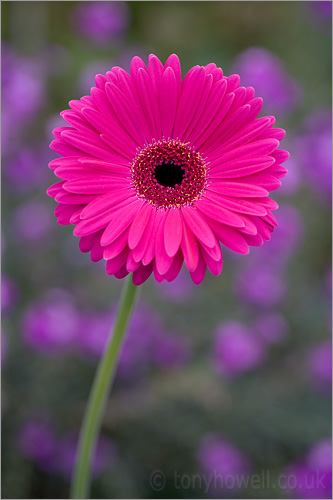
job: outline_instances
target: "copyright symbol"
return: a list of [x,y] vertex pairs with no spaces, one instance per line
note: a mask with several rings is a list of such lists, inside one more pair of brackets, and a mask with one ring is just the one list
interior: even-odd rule
[[165,476],[162,471],[154,471],[151,476],[150,479],[150,484],[153,490],[156,491],[161,491],[164,489],[166,481]]

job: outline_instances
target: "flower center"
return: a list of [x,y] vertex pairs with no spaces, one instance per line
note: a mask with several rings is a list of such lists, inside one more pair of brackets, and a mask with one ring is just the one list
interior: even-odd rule
[[173,140],[155,142],[140,151],[132,165],[132,178],[138,195],[158,208],[162,207],[164,208],[179,207],[191,204],[201,196],[205,186],[206,180],[206,166],[200,154],[190,147],[189,143],[183,143]]
[[156,166],[155,171],[155,177],[158,183],[159,184],[165,187],[170,187],[174,188],[176,185],[180,185],[183,180],[185,172],[184,173],[185,168],[180,166],[181,165],[176,165],[172,163],[163,163]]

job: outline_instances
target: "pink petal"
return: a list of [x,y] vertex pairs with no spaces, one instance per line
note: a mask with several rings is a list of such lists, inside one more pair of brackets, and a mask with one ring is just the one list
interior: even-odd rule
[[115,278],[120,279],[122,279],[126,277],[129,273],[126,268],[126,264],[124,264],[118,271],[114,273]]
[[233,74],[228,77],[224,77],[227,81],[227,93],[232,92],[237,88],[239,87],[240,82],[240,78],[238,74]]
[[252,235],[256,235],[258,232],[257,227],[253,220],[251,216],[247,216],[242,214],[241,217],[243,220],[245,225],[244,227],[239,229],[242,233]]
[[210,190],[206,190],[205,197],[227,209],[232,211],[246,214],[251,215],[266,215],[267,211],[261,204],[255,203],[251,201],[252,199],[237,198],[233,198],[220,195],[217,189],[217,192],[213,192],[210,187]]
[[[221,159],[225,162],[241,157],[244,159],[247,158],[263,156],[268,155],[273,156],[273,152],[278,146],[280,142],[275,139],[264,139],[266,140],[261,140],[242,146],[238,147],[227,153],[222,155]],[[216,151],[210,157],[214,159],[220,156],[220,152]]]
[[84,117],[89,121],[95,129],[109,137],[113,142],[115,151],[122,156],[125,156],[125,158],[129,159],[132,157],[128,153],[128,148],[130,148],[135,152],[137,147],[137,143],[132,139],[131,135],[127,133],[124,129],[113,120],[106,115],[88,108],[83,108],[82,112]]
[[182,214],[185,222],[188,227],[193,233],[197,238],[201,242],[210,247],[214,246],[216,241],[214,235],[209,227],[200,214],[197,209],[187,206],[182,208]]
[[183,220],[183,232],[181,244],[181,248],[184,256],[185,263],[187,267],[190,272],[195,270],[198,264],[199,256],[199,245],[191,230],[187,226]]
[[55,197],[58,193],[62,192],[64,183],[63,181],[52,185],[46,191],[47,195],[51,197]]
[[150,276],[153,270],[153,264],[146,265],[148,266],[141,265],[138,269],[133,272],[132,280],[134,285],[138,286],[145,282]]
[[145,128],[139,120],[140,113],[138,110],[138,106],[133,103],[129,104],[123,93],[113,83],[107,83],[106,88],[106,94],[118,118],[122,125],[139,145],[143,145],[148,134],[144,134],[143,131]]
[[248,245],[244,236],[237,230],[223,224],[221,224],[211,219],[210,224],[216,236],[219,241],[224,245],[230,249],[238,253],[243,254],[248,254],[249,250]]
[[106,267],[106,271],[109,275],[113,275],[114,274],[118,271],[125,265],[129,251],[128,247],[125,247],[123,251],[116,257],[107,261]]
[[164,240],[164,230],[166,218],[166,213],[164,213],[162,217],[156,234],[155,255],[155,262],[156,268],[159,274],[163,275],[169,270],[171,265],[173,261],[173,257],[170,257],[166,252]]
[[222,255],[221,253],[221,258],[217,261],[210,256],[203,247],[200,250],[200,251],[205,262],[208,268],[213,275],[217,276],[221,274],[223,266],[223,260]]
[[72,180],[68,181],[64,184],[64,189],[70,193],[85,194],[103,194],[112,191],[131,187],[127,179],[124,179],[110,175],[96,175],[92,177],[85,177]]
[[244,237],[248,244],[249,245],[254,246],[258,246],[256,247],[263,245],[263,239],[259,234],[255,235],[252,235],[244,234]]
[[[207,140],[211,138],[218,128],[223,121],[232,104],[234,98],[234,94],[229,94],[224,96],[220,103],[219,107],[215,110],[214,117],[207,121],[208,125],[205,127],[201,126],[200,135],[194,140],[192,139],[194,145],[198,149],[204,154],[205,152],[204,145]],[[195,134],[191,134],[191,137]]]
[[[205,216],[206,215],[211,218],[227,225],[240,228],[244,226],[244,223],[241,217],[235,213],[221,206],[216,204],[214,201],[210,201],[208,193],[205,197],[195,203],[195,205],[200,212]],[[206,245],[209,246],[214,246],[212,245]],[[198,235],[198,239],[200,239]]]
[[165,273],[164,277],[166,281],[170,282],[174,280],[178,275],[182,267],[184,260],[181,250],[179,250],[177,254],[174,256],[172,264],[169,270]]
[[192,273],[191,271],[191,277],[194,284],[200,284],[203,280],[205,276],[206,270],[206,264],[201,254],[199,254],[199,259],[198,264],[196,268]]
[[[62,137],[68,143],[79,150],[98,158],[112,161],[112,156],[108,150],[103,144],[98,135],[98,141],[93,134],[86,134],[72,130],[74,131],[66,131],[62,132]],[[82,156],[82,153],[79,155]]]
[[164,70],[163,66],[161,62],[155,55],[151,54],[149,56],[148,70],[148,74],[151,80],[152,85],[155,91],[155,95],[159,95],[160,84]]
[[126,264],[126,268],[128,272],[133,272],[137,270],[140,266],[140,263],[136,262],[133,258],[132,251],[130,251],[128,255]]
[[81,214],[81,219],[88,219],[93,217],[101,213],[105,212],[111,208],[132,197],[132,193],[127,189],[123,189],[112,193],[108,193],[97,197],[86,206],[83,210]]
[[110,221],[110,214],[107,212],[98,215],[87,220],[81,220],[74,229],[73,234],[80,237],[89,235],[94,233],[106,227]]
[[265,169],[274,164],[274,159],[270,157],[260,157],[258,158],[236,159],[225,163],[220,160],[217,160],[209,165],[209,177],[222,179],[225,178],[236,178],[252,174]]
[[263,197],[269,194],[267,190],[262,187],[258,186],[254,184],[248,184],[243,182],[243,177],[240,182],[224,181],[215,180],[212,183],[214,190],[218,192],[222,195],[233,197]]
[[136,201],[126,206],[126,208],[122,207],[112,215],[112,219],[109,223],[104,232],[101,238],[101,245],[106,246],[110,244],[132,223],[135,216],[144,202],[142,200],[136,199]]
[[[281,187],[281,182],[277,178],[272,175],[268,175],[269,169],[252,175],[242,177],[239,180],[240,184],[244,183],[253,185],[252,183],[257,186],[257,188],[265,189],[267,192],[276,190]],[[264,194],[260,195],[257,196],[265,196]]]
[[80,238],[79,245],[81,252],[86,253],[90,251],[93,245],[96,240],[100,240],[100,235],[101,237],[102,232],[98,233],[96,233],[86,236]]
[[[221,80],[214,84],[212,88],[205,108],[203,111],[200,121],[198,121],[189,135],[189,140],[194,144],[203,133],[209,133],[210,130],[213,130],[214,124],[215,123],[219,122],[219,118],[217,118],[217,114],[224,96],[226,88],[226,84],[225,80]],[[210,129],[207,131],[208,127]]]
[[276,163],[276,164],[280,164],[286,161],[290,156],[289,152],[284,150],[276,150],[269,154],[275,159]]
[[104,249],[103,256],[105,260],[113,259],[114,258],[121,253],[127,244],[128,240],[128,236],[129,228],[127,228],[109,245],[104,247]]
[[[244,105],[235,111],[231,113],[230,109],[227,118],[225,118],[216,131],[202,146],[202,147],[205,152],[208,156],[212,151],[216,152],[217,150],[219,155],[225,151],[225,142],[229,137],[235,135],[242,126],[246,124],[248,120],[248,116],[251,109],[249,105]],[[244,144],[243,142],[240,143]]]
[[206,108],[207,102],[210,95],[213,83],[213,79],[212,75],[208,75],[206,78],[203,91],[200,99],[198,107],[192,119],[183,136],[183,140],[186,141],[190,137],[193,130],[197,123],[202,123],[202,117],[203,113]]
[[165,64],[165,68],[166,70],[169,66],[173,71],[174,73],[176,78],[177,90],[177,95],[178,99],[180,97],[181,87],[181,67],[179,59],[177,55],[175,54],[171,54],[168,58]]
[[69,144],[67,144],[64,140],[60,139],[61,140],[54,140],[51,142],[49,148],[63,156],[74,156],[79,157],[83,155],[82,151]]
[[155,256],[155,247],[157,232],[161,223],[165,216],[163,210],[156,210],[149,240],[143,254],[142,261],[143,265],[147,265],[152,262]]
[[161,139],[161,132],[160,115],[156,98],[153,87],[151,87],[150,79],[147,72],[140,68],[138,72],[137,86],[142,108],[144,110],[146,119],[149,124],[149,129],[153,138],[157,139]]
[[76,112],[69,110],[65,110],[60,113],[60,116],[70,125],[79,131],[81,131],[84,133],[88,133],[93,132],[94,134],[94,128],[78,114]]
[[91,250],[91,256],[90,254],[91,259],[93,262],[97,262],[100,261],[103,257],[103,249],[100,244],[99,238],[97,238],[94,243]]
[[67,192],[63,190],[63,191],[59,193],[55,196],[55,200],[60,203],[72,204],[86,204],[96,199],[96,195],[79,194],[75,194]]
[[55,216],[58,218],[57,223],[61,225],[67,225],[71,224],[71,219],[73,215],[77,213],[77,211],[82,209],[83,205],[67,205],[59,204],[56,208],[54,212]]
[[155,222],[156,215],[157,209],[152,209],[154,210],[151,210],[149,219],[148,219],[146,227],[144,232],[139,242],[135,247],[133,250],[133,255],[134,259],[138,262],[142,259],[149,242],[152,238],[152,234]]
[[178,109],[175,121],[174,130],[174,136],[182,139],[183,135],[187,128],[195,113],[203,91],[206,77],[205,69],[203,67],[199,67],[192,72],[192,73],[186,81],[183,81],[181,96],[179,100]]
[[160,103],[161,123],[163,136],[167,139],[171,137],[175,119],[177,107],[177,84],[176,77],[172,69],[173,68],[168,67],[165,71],[162,78],[160,92]]
[[179,248],[181,242],[182,236],[182,222],[180,214],[178,208],[171,208],[168,212],[165,223],[164,230],[164,241],[166,253],[172,258],[177,252]]
[[[262,139],[266,138],[262,132],[268,129],[268,132],[270,132],[271,121],[269,117],[263,117],[251,122],[246,124],[244,123],[238,131],[234,132],[232,137],[230,133],[228,134],[229,138],[224,141],[221,150],[225,152],[241,144],[245,144],[254,141],[254,139]],[[276,138],[271,134],[267,133],[267,138]]]
[[135,248],[139,242],[146,228],[147,224],[151,217],[151,213],[154,209],[150,203],[144,203],[132,222],[129,232],[128,240],[128,244],[131,249]]

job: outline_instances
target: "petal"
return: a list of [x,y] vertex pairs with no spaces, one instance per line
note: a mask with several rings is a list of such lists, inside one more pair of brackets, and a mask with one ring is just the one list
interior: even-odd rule
[[116,190],[129,188],[130,185],[127,179],[124,179],[110,175],[96,175],[91,177],[85,177],[72,180],[68,181],[64,184],[64,189],[70,193],[85,194],[101,194]]
[[142,260],[143,265],[147,265],[152,262],[155,256],[155,247],[157,232],[159,228],[159,226],[165,216],[165,215],[162,210],[156,210],[156,211],[149,240],[146,247],[143,255]]
[[169,67],[172,69],[175,75],[177,88],[177,95],[178,99],[180,97],[181,87],[181,67],[179,59],[177,55],[175,54],[171,54],[168,58],[165,64],[165,70]]
[[145,118],[148,124],[150,135],[156,139],[160,139],[160,124],[158,108],[156,102],[152,101],[152,99],[154,96],[153,90],[150,86],[150,80],[147,71],[140,68],[138,72],[137,85],[138,95],[140,99],[142,109],[144,110]]
[[154,89],[156,95],[159,95],[160,84],[164,70],[163,65],[159,59],[153,54],[149,54],[148,72],[148,76],[149,74],[151,80],[152,86]]
[[242,181],[238,182],[213,180],[215,181],[211,185],[213,186],[214,190],[218,192],[222,195],[233,197],[264,197],[268,195],[268,191],[264,188],[253,184],[248,184]]
[[141,265],[138,269],[133,272],[132,280],[134,285],[138,286],[145,282],[150,276],[153,270],[153,264],[146,265],[148,266]]
[[210,247],[214,246],[216,241],[214,235],[209,227],[203,218],[200,214],[197,209],[190,207],[183,207],[182,212],[183,217],[185,222],[188,227],[193,233],[197,238],[201,242]]
[[[195,205],[200,212],[200,213],[220,222],[233,227],[238,227],[240,228],[244,226],[244,223],[241,217],[237,214],[221,206],[216,204],[214,201],[210,201],[207,196],[198,201]],[[206,245],[209,246],[214,246],[212,245]],[[198,235],[198,239],[200,239]]]
[[103,256],[104,259],[107,260],[115,258],[116,256],[120,254],[127,245],[128,239],[128,234],[129,230],[128,228],[122,232],[110,245],[104,247]]
[[177,254],[174,256],[172,264],[169,270],[165,273],[164,277],[166,281],[170,282],[174,280],[178,275],[182,267],[184,260],[181,250],[179,250]]
[[215,203],[231,211],[236,212],[242,213],[250,215],[266,215],[267,211],[262,205],[262,204],[251,202],[251,198],[246,200],[238,198],[233,198],[220,195],[218,192],[214,192],[208,189],[205,193],[205,197]]
[[249,250],[248,245],[245,238],[238,230],[217,222],[212,219],[209,223],[217,238],[221,243],[233,251],[242,254],[248,254]]
[[193,117],[200,101],[206,78],[206,73],[204,67],[197,67],[192,72],[187,79],[183,81],[181,96],[180,96],[174,128],[174,136],[181,139]]
[[147,224],[150,219],[152,210],[155,210],[150,203],[144,203],[132,222],[129,232],[128,240],[128,244],[131,249],[135,248],[139,242],[146,228]]
[[168,67],[165,71],[162,78],[160,92],[160,106],[161,120],[162,132],[165,139],[170,139],[174,125],[177,107],[177,84],[176,77],[172,68]]
[[181,245],[181,249],[184,256],[185,263],[187,267],[190,272],[195,270],[198,264],[199,256],[199,245],[191,230],[187,226],[183,220],[183,229]]
[[223,262],[222,253],[220,259],[217,261],[210,256],[206,251],[205,248],[201,247],[200,251],[203,258],[208,268],[213,275],[217,276],[221,274],[223,266]]
[[155,247],[155,263],[157,271],[160,275],[164,275],[170,268],[173,261],[173,257],[170,257],[166,252],[164,240],[164,230],[166,218],[166,213],[164,212],[162,218],[161,216],[161,221],[156,234]]
[[94,243],[97,239],[100,240],[100,235],[101,237],[102,232],[98,232],[100,233],[95,233],[91,235],[85,236],[80,238],[79,244],[79,248],[81,252],[86,253],[90,251],[91,250]]
[[209,177],[222,179],[225,178],[236,178],[241,177],[252,174],[265,169],[269,167],[274,164],[274,158],[268,157],[260,157],[258,158],[236,159],[225,163],[221,160],[217,160],[209,165]]
[[55,197],[59,192],[62,192],[64,182],[62,181],[51,186],[46,190],[46,194],[51,197]]
[[[74,130],[70,131],[66,131],[62,132],[62,137],[69,145],[74,147],[83,152],[95,157],[107,160],[112,160],[112,155],[99,139],[101,138],[96,139],[96,134],[85,134]],[[82,156],[82,153],[79,155]]]
[[150,211],[150,216],[147,222],[146,228],[138,244],[133,249],[133,255],[134,259],[138,262],[142,259],[149,242],[152,238],[152,234],[155,222],[155,219],[157,210],[155,209]]
[[[204,145],[207,140],[211,138],[218,128],[223,121],[232,104],[234,98],[234,94],[229,94],[223,97],[218,108],[214,112],[213,118],[210,118],[206,127],[201,126],[200,131],[200,135],[192,142],[198,150],[199,148],[204,155],[205,152]],[[191,134],[191,136],[195,134]]]
[[183,140],[186,141],[190,137],[192,132],[194,128],[198,122],[202,123],[203,119],[202,118],[203,113],[206,108],[207,102],[209,98],[211,91],[213,83],[213,79],[212,75],[208,75],[205,80],[205,82],[201,97],[199,101],[198,107],[189,125],[186,130],[186,131],[183,135]]
[[101,238],[101,245],[106,246],[112,243],[132,222],[136,214],[144,202],[142,200],[136,199],[134,202],[126,206],[126,208],[122,207],[112,215],[112,219],[109,223],[104,232]]
[[98,215],[87,220],[82,220],[78,223],[74,229],[73,234],[80,237],[89,235],[94,233],[106,227],[110,221],[110,216],[109,211]]
[[141,113],[138,109],[137,105],[131,98],[131,103],[127,102],[129,98],[128,94],[126,99],[122,91],[112,83],[106,83],[106,94],[118,118],[122,125],[136,142],[141,146],[144,144],[146,138],[149,139],[149,135],[146,128],[140,120]]
[[116,273],[118,271],[125,265],[128,255],[129,251],[128,247],[125,247],[123,251],[118,255],[115,258],[107,260],[106,269],[107,274],[112,275]]
[[252,235],[256,235],[258,232],[257,227],[252,218],[250,217],[252,216],[247,216],[242,214],[241,217],[245,225],[244,226],[244,227],[239,229],[242,233]]
[[[194,127],[189,136],[189,138],[193,144],[197,141],[199,137],[205,133],[208,138],[210,130],[213,130],[214,124],[220,121],[217,115],[219,109],[225,93],[226,88],[226,84],[225,80],[221,80],[214,84],[212,88],[204,110],[201,116],[201,118]],[[212,123],[214,118],[214,123]]]
[[192,273],[191,271],[191,277],[194,284],[200,284],[203,280],[205,276],[206,270],[206,264],[201,254],[199,252],[199,257],[198,264],[196,268]]
[[179,248],[181,242],[182,236],[182,221],[179,210],[178,208],[171,208],[168,212],[165,223],[164,230],[164,241],[166,252],[172,258],[177,252]]
[[123,189],[112,193],[108,193],[97,197],[92,201],[86,205],[81,214],[81,219],[88,219],[93,217],[108,210],[113,207],[128,200],[131,196],[131,192],[127,189]]
[[89,108],[83,108],[82,112],[87,121],[100,133],[102,133],[109,137],[113,143],[115,151],[122,156],[124,156],[129,159],[131,158],[131,155],[127,153],[130,147],[135,153],[137,146],[137,144],[127,132],[113,120],[106,115],[102,113],[96,111]]
[[[243,159],[247,158],[263,156],[268,155],[273,156],[274,151],[278,146],[280,142],[275,139],[266,139],[264,140],[259,140],[243,146],[238,147],[227,153],[222,155],[220,159],[224,162],[230,161],[241,156]],[[211,156],[212,160],[219,157],[220,153],[216,150]]]

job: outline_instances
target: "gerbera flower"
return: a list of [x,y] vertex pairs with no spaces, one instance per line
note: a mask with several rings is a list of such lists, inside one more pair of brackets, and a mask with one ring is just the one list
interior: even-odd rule
[[138,56],[132,59],[130,75],[119,67],[114,67],[105,75],[96,75],[96,87],[91,89],[91,94],[69,103],[71,109],[61,112],[62,116],[70,126],[56,128],[51,148],[63,157],[50,162],[50,167],[62,181],[50,187],[47,192],[59,203],[55,211],[59,224],[75,224],[74,235],[80,237],[80,250],[90,252],[93,262],[105,258],[107,273],[120,279],[133,272],[133,284],[140,285],[153,273],[157,281],[173,281],[185,262],[195,284],[202,282],[207,268],[216,276],[222,272],[222,255],[220,243],[241,254],[249,253],[249,245],[259,246],[268,239],[277,223],[271,211],[279,207],[267,194],[281,185],[279,179],[288,172],[280,164],[289,157],[288,152],[277,149],[285,133],[281,128],[272,129],[275,119],[271,116],[256,118],[262,107],[262,98],[256,98],[253,87],[240,87],[240,77],[235,74],[228,77],[214,64],[193,67],[182,80],[179,58],[172,54],[164,66],[156,56],[150,54],[148,68]]

